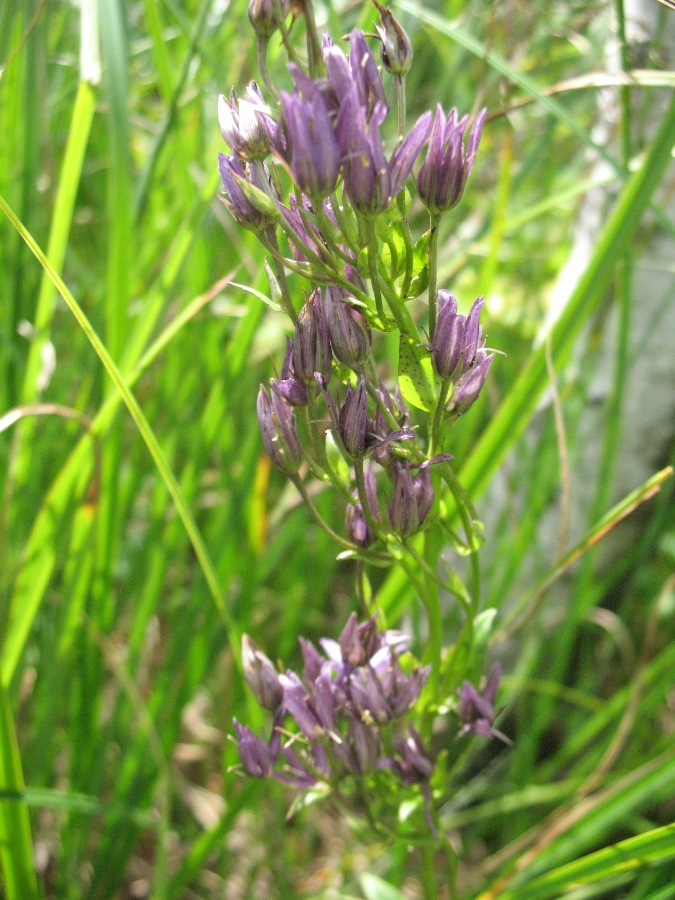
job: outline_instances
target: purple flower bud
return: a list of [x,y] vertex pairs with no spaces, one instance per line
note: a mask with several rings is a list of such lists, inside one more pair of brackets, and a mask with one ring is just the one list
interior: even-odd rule
[[376,26],[382,42],[382,48],[381,57],[384,68],[393,75],[405,76],[412,66],[413,50],[410,38],[388,8],[373,0],[380,14],[381,25]]
[[246,97],[238,100],[233,89],[228,102],[222,94],[218,99],[218,118],[223,138],[237,156],[248,161],[264,159],[271,151],[275,125],[269,114],[269,110],[256,83],[252,81],[247,88]]
[[334,286],[327,286],[325,294],[325,317],[333,351],[338,360],[358,372],[363,366],[371,349],[371,331],[363,313],[351,306],[345,300],[349,299],[344,291]]
[[430,467],[428,463],[423,463],[419,471],[413,478],[413,486],[415,498],[415,503],[417,507],[419,525],[422,525],[428,514],[433,504],[434,498],[434,492],[431,479]]
[[367,444],[367,435],[370,430],[371,423],[367,412],[365,379],[361,374],[356,391],[352,388],[351,384],[348,385],[346,398],[339,413],[339,431],[343,446],[348,454],[354,458],[363,457]]
[[254,735],[248,727],[241,725],[234,717],[233,724],[238,740],[239,753],[242,765],[247,774],[253,777],[267,777],[272,773],[276,760],[276,756],[265,742]]
[[[278,26],[274,10],[274,6],[271,0],[249,0],[248,7],[248,14],[249,20],[257,36],[261,38],[269,38],[277,30]],[[285,0],[281,0],[282,15],[285,14]]]
[[292,176],[297,185],[311,198],[321,200],[335,189],[340,167],[340,151],[333,131],[324,99],[317,88],[311,97],[303,97],[296,93],[280,92],[286,142],[286,158],[290,165]]
[[299,789],[307,789],[313,787],[317,782],[317,778],[309,771],[308,766],[303,763],[300,758],[291,747],[284,747],[282,751],[286,766],[284,770],[274,773],[275,779],[283,783],[290,785]]
[[[358,501],[354,504],[347,504],[345,516],[345,528],[347,536],[352,542],[364,548],[370,545],[376,537],[369,530],[360,499],[357,490],[353,494]],[[376,478],[370,466],[363,471],[368,505],[374,518],[379,521]]]
[[389,509],[389,515],[391,526],[396,533],[403,537],[416,532],[420,526],[413,479],[409,464],[405,462],[394,461],[392,465],[393,481],[393,487],[392,498]]
[[287,347],[280,380],[271,379],[270,384],[273,390],[289,404],[295,407],[301,407],[307,405],[308,400],[307,389],[303,383],[296,378],[293,369],[293,342],[291,338],[287,336]]
[[430,345],[431,356],[434,368],[441,379],[452,379],[461,373],[463,365],[463,354],[465,342],[466,320],[464,316],[457,314],[457,301],[451,293],[441,289],[438,293],[438,318],[433,338]]
[[328,327],[326,321],[320,289],[316,288],[299,313],[296,325],[293,354],[293,368],[295,376],[305,384],[315,389],[315,373],[319,373],[327,383],[330,377],[332,358]]
[[465,152],[463,138],[468,116],[458,121],[457,112],[453,107],[446,120],[442,107],[438,104],[431,133],[428,152],[419,172],[418,179],[418,191],[422,200],[432,214],[438,214],[452,208],[460,199],[474,163],[487,111],[483,108],[472,127]]
[[473,366],[479,346],[481,335],[481,331],[479,319],[484,303],[483,297],[479,296],[474,302],[466,321],[463,352],[463,367],[464,371]]
[[501,733],[494,730],[493,725],[496,714],[494,705],[501,674],[501,668],[499,663],[495,663],[481,696],[470,682],[464,681],[462,688],[458,690],[459,699],[457,711],[463,726],[460,734],[471,733],[489,738],[493,736],[497,736],[508,741]]
[[380,741],[377,729],[369,726],[356,719],[350,723],[346,741],[347,746],[350,751],[354,771],[358,774],[366,774],[375,768],[380,753]]
[[272,391],[271,397],[261,384],[257,404],[257,413],[264,447],[273,462],[284,472],[288,475],[296,474],[302,460],[302,448],[293,411],[276,392]]
[[483,355],[481,359],[470,369],[465,373],[457,384],[451,400],[450,410],[458,415],[465,413],[477,399],[485,382],[494,357],[493,355]]
[[262,211],[248,199],[241,186],[241,182],[251,182],[236,156],[229,157],[219,152],[219,172],[222,183],[227,193],[227,198],[220,197],[233,217],[241,226],[260,234],[276,222],[275,217]]
[[275,711],[281,704],[283,697],[283,689],[279,680],[279,676],[271,661],[248,635],[244,634],[242,638],[242,660],[245,679],[261,706],[271,711]]

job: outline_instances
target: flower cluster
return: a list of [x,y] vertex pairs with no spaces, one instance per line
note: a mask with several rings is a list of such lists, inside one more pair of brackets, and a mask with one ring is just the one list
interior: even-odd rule
[[[401,666],[401,656],[407,650],[408,638],[403,633],[391,630],[379,633],[373,618],[359,624],[353,613],[338,640],[321,639],[323,654],[309,641],[299,638],[305,666],[301,676],[290,670],[281,675],[248,635],[243,638],[242,652],[246,680],[261,705],[274,714],[271,738],[266,742],[235,720],[234,724],[243,768],[252,777],[271,777],[299,788],[308,788],[319,782],[337,783],[347,775],[361,775],[384,770],[392,771],[406,784],[427,782],[433,771],[433,761],[412,725],[403,734],[397,726],[417,701],[429,675],[430,666],[415,666],[407,673]],[[289,733],[283,727],[287,715],[295,722],[297,730],[284,745],[280,735]]]
[[[243,97],[219,98],[220,129],[233,154],[218,157],[226,205],[238,223],[255,232],[273,260],[276,271],[269,269],[272,294],[293,320],[294,334],[289,340],[280,376],[259,389],[258,414],[264,446],[272,461],[299,486],[302,470],[337,487],[347,505],[345,546],[358,556],[379,540],[384,547],[425,527],[436,496],[429,467],[452,459],[439,451],[445,426],[476,402],[493,358],[486,350],[478,320],[483,299],[476,302],[467,318],[457,313],[457,302],[445,291],[435,291],[435,222],[459,201],[475,160],[486,111],[477,117],[465,146],[466,115],[425,112],[406,134],[404,80],[412,61],[412,43],[389,10],[376,3],[382,23],[378,26],[384,69],[390,73],[397,98],[398,140],[391,155],[385,151],[384,131],[389,109],[383,76],[362,31],[351,32],[348,55],[325,33],[320,43],[308,20],[308,73],[294,54],[288,64],[293,90],[278,91],[263,68],[262,74],[279,112],[267,105],[257,84],[251,83]],[[409,352],[399,360],[399,379],[408,375],[392,393],[379,378],[372,353],[372,331],[388,331],[397,328]],[[427,141],[429,146],[418,175],[418,194],[430,213],[432,239],[425,235],[417,245],[429,244],[428,264],[420,270],[408,223],[409,196],[405,186]],[[252,0],[248,14],[264,47],[274,27],[285,28],[283,20],[275,18],[276,3]],[[406,303],[423,291],[429,283],[429,344],[424,343]],[[432,362],[434,382],[424,403],[405,384],[415,383],[425,358]],[[406,401],[432,414],[427,445],[413,428]],[[288,286],[288,273],[304,276],[312,287],[299,310]],[[348,465],[339,465],[327,450],[327,438]],[[283,198],[283,172],[292,181],[287,203]],[[329,384],[336,373],[344,388]],[[372,457],[371,467],[364,470],[364,457]]]
[[[397,631],[378,632],[373,618],[359,624],[354,613],[337,641],[324,637],[320,650],[301,638],[304,671],[280,673],[250,637],[243,640],[244,675],[260,704],[274,716],[267,742],[235,720],[241,763],[249,776],[274,778],[305,790],[321,782],[335,787],[343,778],[368,776],[421,787],[431,833],[431,781],[435,757],[429,748],[436,712],[454,705],[448,698],[466,672],[454,672],[451,687],[443,670],[441,588],[457,599],[467,620],[480,611],[479,578],[469,590],[439,555],[445,539],[460,552],[474,555],[481,541],[480,522],[444,451],[449,426],[477,401],[493,362],[481,326],[482,296],[464,316],[451,292],[438,288],[439,220],[460,201],[476,159],[486,114],[483,109],[472,122],[455,111],[426,111],[407,129],[405,79],[414,58],[411,40],[389,10],[377,1],[381,69],[362,31],[351,31],[348,53],[315,27],[311,1],[249,0],[248,16],[256,34],[262,89],[253,81],[242,96],[219,97],[220,129],[231,153],[218,155],[226,208],[240,225],[254,233],[265,251],[271,306],[290,317],[291,327],[280,372],[259,390],[257,410],[264,449],[273,463],[293,482],[315,521],[342,547],[344,557],[357,558],[357,593],[367,600],[365,563],[402,566],[427,611],[429,665],[420,668],[407,651],[408,639]],[[494,670],[482,695],[466,680],[455,704],[462,734],[504,737],[493,728],[499,671]],[[344,536],[335,533],[319,514],[306,487],[311,477],[333,486],[345,503]],[[376,363],[376,333],[398,332],[398,372],[394,384],[383,381]],[[288,58],[286,89],[279,89],[267,71],[266,52],[270,36],[278,31]],[[430,228],[414,240],[410,225],[412,183]],[[306,66],[289,33],[297,18],[305,19]],[[418,732],[413,726],[416,704],[424,706]],[[455,532],[454,516],[463,523],[464,537]],[[424,556],[415,535],[425,530]]]

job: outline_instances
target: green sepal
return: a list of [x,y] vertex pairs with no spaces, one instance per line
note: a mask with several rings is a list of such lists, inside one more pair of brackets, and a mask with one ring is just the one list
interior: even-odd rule
[[246,198],[259,212],[268,217],[274,222],[281,221],[282,215],[276,203],[262,191],[240,176],[235,173],[231,173],[244,194]]
[[325,449],[328,462],[340,481],[347,489],[351,489],[350,469],[339,448],[330,428],[326,433]]

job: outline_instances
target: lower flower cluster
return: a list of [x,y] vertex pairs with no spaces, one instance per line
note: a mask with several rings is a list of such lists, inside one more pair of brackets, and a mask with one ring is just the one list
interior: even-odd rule
[[[323,654],[309,641],[299,638],[304,660],[302,678],[289,669],[284,675],[278,673],[269,659],[247,635],[243,640],[243,660],[245,677],[260,704],[274,713],[272,733],[268,743],[258,737],[247,727],[234,720],[242,765],[247,774],[256,777],[270,777],[302,789],[307,789],[321,782],[332,784],[349,775],[361,776],[380,770],[390,770],[404,783],[426,785],[434,769],[434,762],[414,727],[402,728],[400,721],[417,702],[430,672],[430,666],[421,667],[408,658],[402,660],[410,640],[404,633],[389,630],[379,633],[373,618],[359,624],[352,613],[338,641],[326,637],[320,641]],[[297,730],[292,733],[283,728],[287,717],[294,720]]]

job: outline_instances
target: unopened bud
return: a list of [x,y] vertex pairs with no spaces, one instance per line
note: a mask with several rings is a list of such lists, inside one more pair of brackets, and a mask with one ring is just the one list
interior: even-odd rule
[[242,638],[242,658],[243,670],[245,679],[261,706],[271,711],[275,711],[281,703],[283,698],[283,689],[280,682],[278,673],[269,659],[249,636],[244,634]]
[[348,304],[342,297],[344,293],[338,288],[328,286],[325,292],[325,312],[332,348],[338,360],[356,371],[361,369],[367,358],[371,348],[371,331],[363,313]]
[[[278,29],[278,25],[272,0],[250,0],[248,7],[248,14],[249,20],[257,36],[261,38],[269,38]],[[282,14],[284,11],[285,0],[281,0]]]
[[382,42],[382,50],[381,57],[384,68],[393,75],[405,76],[411,68],[413,55],[412,44],[408,35],[388,8],[373,0],[380,15],[381,25],[376,26]]

